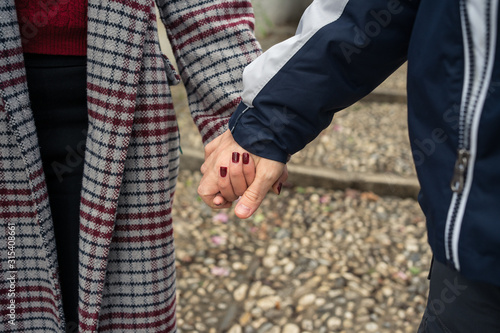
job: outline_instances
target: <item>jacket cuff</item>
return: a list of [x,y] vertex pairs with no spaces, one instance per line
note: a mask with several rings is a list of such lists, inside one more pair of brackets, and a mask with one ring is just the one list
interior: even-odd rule
[[259,118],[252,115],[253,108],[248,106],[241,102],[233,114],[229,121],[229,128],[235,141],[243,148],[249,152],[260,157],[276,161],[283,163],[287,163],[289,156],[288,152],[279,146],[279,143],[275,139],[275,135],[267,124],[263,123]]

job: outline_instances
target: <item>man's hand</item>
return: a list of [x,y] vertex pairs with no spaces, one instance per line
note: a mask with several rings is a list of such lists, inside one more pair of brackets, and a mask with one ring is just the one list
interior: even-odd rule
[[253,155],[254,160],[256,167],[256,171],[255,178],[253,182],[242,195],[235,208],[235,214],[240,218],[245,219],[251,216],[255,212],[262,202],[269,190],[272,189],[275,193],[279,195],[283,184],[288,177],[287,169],[285,164]]

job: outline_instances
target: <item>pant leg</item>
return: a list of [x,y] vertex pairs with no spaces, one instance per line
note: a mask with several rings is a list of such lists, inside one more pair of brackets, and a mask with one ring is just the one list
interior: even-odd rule
[[431,271],[430,280],[430,286],[428,302],[418,333],[493,333],[500,332],[500,287],[493,285],[471,281],[463,277],[457,272],[449,268],[440,262],[434,261]]
[[86,94],[86,57],[38,55],[26,54],[25,59],[30,100],[34,115],[43,166],[45,174],[55,233],[61,291],[68,332],[76,332],[78,325],[78,258],[80,194],[82,181],[85,140],[88,121]]

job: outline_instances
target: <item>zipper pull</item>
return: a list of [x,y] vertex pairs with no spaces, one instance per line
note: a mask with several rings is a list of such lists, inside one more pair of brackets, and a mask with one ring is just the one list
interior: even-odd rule
[[452,191],[461,194],[464,188],[465,179],[465,175],[470,155],[469,151],[465,149],[458,149],[458,157],[456,163],[455,163],[453,179],[452,178],[451,187]]

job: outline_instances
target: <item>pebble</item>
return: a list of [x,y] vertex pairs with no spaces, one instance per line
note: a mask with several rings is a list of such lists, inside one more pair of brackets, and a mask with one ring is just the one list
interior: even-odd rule
[[295,324],[289,323],[285,325],[282,330],[282,333],[300,333],[300,328]]
[[276,307],[280,302],[281,301],[280,297],[276,296],[267,296],[257,301],[257,306],[263,310],[265,311]]
[[332,330],[336,330],[340,329],[342,324],[342,320],[340,318],[334,317],[332,317],[327,320],[327,325],[328,329]]
[[242,327],[237,324],[233,325],[229,330],[228,333],[242,333]]
[[369,332],[376,332],[378,329],[378,325],[375,323],[371,322],[366,324],[365,329]]
[[302,321],[301,325],[302,329],[308,331],[312,331],[314,329],[314,325],[312,320],[306,319]]
[[286,264],[284,268],[283,266],[283,272],[288,275],[295,269],[295,264],[292,262],[290,262]]
[[260,296],[260,297],[273,295],[275,294],[275,290],[269,286],[264,285],[259,289],[258,296]]
[[303,296],[299,299],[298,304],[305,307],[306,306],[312,305],[316,299],[316,295],[314,294],[308,294]]
[[272,244],[274,245],[270,245],[267,250],[267,255],[271,256],[275,256],[279,251],[279,249],[278,245]]
[[263,323],[259,328],[257,331],[257,333],[268,333],[272,330],[273,326],[273,324],[271,323]]
[[247,284],[243,284],[236,288],[233,294],[234,299],[238,302],[239,302],[243,301],[246,297],[246,295],[248,290],[248,286]]

